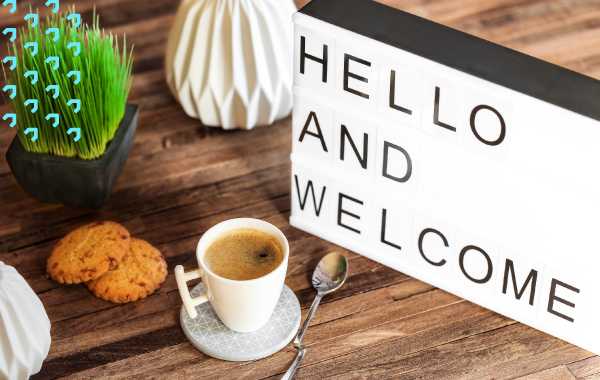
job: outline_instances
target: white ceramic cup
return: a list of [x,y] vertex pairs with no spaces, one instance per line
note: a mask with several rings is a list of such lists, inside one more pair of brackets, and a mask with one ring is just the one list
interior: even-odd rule
[[[185,308],[190,318],[197,318],[196,306],[209,301],[214,310],[223,323],[232,330],[240,332],[249,332],[258,330],[268,322],[280,297],[284,284],[287,269],[289,252],[289,244],[283,233],[275,226],[262,220],[247,218],[226,220],[214,226],[204,233],[199,242],[196,251],[196,256],[199,267],[189,272],[184,272],[184,268],[180,265],[175,267],[175,275],[179,292]],[[228,279],[220,276],[211,271],[204,260],[207,248],[216,240],[225,234],[233,230],[250,228],[262,231],[275,237],[283,250],[283,259],[279,266],[271,272],[259,278],[250,280],[240,281]],[[190,295],[187,282],[201,277],[207,292],[194,298]]]

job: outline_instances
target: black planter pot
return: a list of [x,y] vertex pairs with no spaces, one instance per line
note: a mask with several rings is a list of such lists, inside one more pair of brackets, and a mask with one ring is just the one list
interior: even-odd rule
[[25,151],[18,138],[14,138],[6,154],[6,158],[17,181],[24,190],[42,202],[51,203],[59,203],[73,207],[94,208],[101,208],[110,196],[113,186],[121,172],[132,145],[136,128],[138,124],[138,106],[127,104],[125,114],[113,139],[109,144],[103,156],[95,160],[83,160],[76,158],[68,158],[32,153]]

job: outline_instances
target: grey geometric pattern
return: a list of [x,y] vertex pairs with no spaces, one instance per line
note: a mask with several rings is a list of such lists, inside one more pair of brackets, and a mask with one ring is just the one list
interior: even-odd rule
[[[198,317],[192,320],[182,306],[180,316],[182,328],[186,336],[195,347],[207,355],[220,359],[230,361],[248,361],[260,359],[269,356],[285,347],[295,335],[299,327],[301,315],[299,302],[296,296],[285,284],[282,293],[271,318],[267,324],[255,332],[243,333],[232,331],[223,324],[215,313],[209,301],[196,307]],[[204,291],[204,285],[200,282],[191,292],[192,298]]]

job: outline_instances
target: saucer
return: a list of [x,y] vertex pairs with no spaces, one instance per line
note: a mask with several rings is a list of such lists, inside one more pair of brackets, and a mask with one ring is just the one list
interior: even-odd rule
[[[218,318],[209,302],[196,306],[198,317],[192,320],[182,306],[180,313],[180,320],[183,331],[190,342],[199,350],[207,355],[223,360],[232,361],[248,361],[260,359],[269,356],[282,349],[293,339],[299,327],[301,315],[299,301],[291,289],[284,285],[282,293],[270,320],[259,330],[248,333],[241,333],[230,330]],[[195,297],[204,291],[204,284],[198,283],[191,292],[191,296]]]

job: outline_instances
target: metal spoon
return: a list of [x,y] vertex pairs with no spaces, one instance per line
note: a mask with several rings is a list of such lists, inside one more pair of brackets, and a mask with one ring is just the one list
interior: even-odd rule
[[346,280],[348,269],[347,259],[339,253],[334,252],[328,254],[321,259],[314,272],[312,278],[312,284],[317,293],[310,308],[307,316],[302,326],[298,332],[294,340],[294,345],[297,350],[296,356],[290,367],[281,379],[283,380],[292,380],[302,361],[306,350],[302,343],[305,334],[311,321],[314,316],[322,298],[340,288]]

